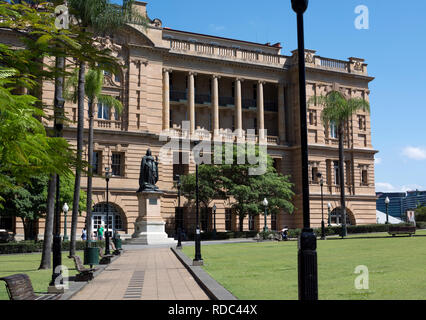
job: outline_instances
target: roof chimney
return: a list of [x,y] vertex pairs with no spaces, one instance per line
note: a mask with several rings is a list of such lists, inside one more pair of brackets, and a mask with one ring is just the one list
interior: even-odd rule
[[138,1],[134,1],[133,4],[132,9],[139,13],[141,15],[145,17],[147,17],[147,9],[146,11],[147,2]]

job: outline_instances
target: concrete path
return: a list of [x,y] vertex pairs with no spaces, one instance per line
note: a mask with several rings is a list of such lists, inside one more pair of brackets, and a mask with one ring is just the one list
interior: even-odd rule
[[132,246],[126,246],[126,251],[116,260],[111,263],[104,271],[81,290],[72,297],[71,300],[208,300],[209,298],[199,286],[191,275],[168,247],[136,249],[132,249]]

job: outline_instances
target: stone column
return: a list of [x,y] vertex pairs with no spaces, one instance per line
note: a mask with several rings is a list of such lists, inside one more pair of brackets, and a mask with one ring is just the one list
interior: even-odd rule
[[242,100],[241,83],[243,80],[239,78],[237,78],[235,82],[235,121],[234,125],[237,132],[237,137],[242,137]]
[[193,72],[189,72],[188,75],[188,110],[190,125],[190,134],[193,134],[195,130],[195,91],[194,76],[197,74]]
[[163,122],[162,129],[164,130],[168,130],[170,126],[170,98],[169,73],[172,71],[168,69],[163,69]]
[[286,142],[286,138],[285,109],[285,92],[284,85],[280,83],[278,85],[278,127],[279,137],[280,143]]
[[213,121],[212,126],[213,136],[218,136],[219,134],[219,93],[218,80],[220,77],[216,75],[212,75],[212,86],[211,90],[212,94],[211,100],[212,110],[212,117]]
[[258,124],[259,138],[259,142],[264,141],[265,141],[266,136],[265,138],[264,128],[265,130],[264,123],[264,103],[263,86],[264,82],[262,81],[258,81],[257,92],[257,118]]

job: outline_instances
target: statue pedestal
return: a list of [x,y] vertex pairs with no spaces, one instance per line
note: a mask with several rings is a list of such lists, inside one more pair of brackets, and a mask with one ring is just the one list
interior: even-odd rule
[[159,191],[143,191],[137,193],[139,208],[139,215],[135,223],[135,231],[132,236],[133,240],[132,243],[152,245],[150,244],[168,244],[173,245],[178,242],[172,238],[169,238],[165,230],[165,223],[161,215],[161,196],[163,192]]

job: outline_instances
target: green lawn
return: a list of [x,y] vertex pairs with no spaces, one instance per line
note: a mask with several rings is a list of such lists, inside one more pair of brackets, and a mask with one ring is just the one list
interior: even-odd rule
[[[319,299],[328,300],[357,300],[366,299],[371,300],[426,299],[426,237],[397,237],[358,239],[359,235],[351,239],[318,241],[318,251]],[[260,300],[273,300],[278,299],[289,300],[298,298],[297,267],[297,240],[287,242],[271,242],[211,245],[202,246],[202,255],[204,262],[204,269],[215,279],[239,299]],[[359,265],[364,265],[368,267],[369,273],[369,290],[357,290],[354,283],[356,278],[360,274],[355,274],[355,268]],[[182,251],[193,259],[194,253],[194,246],[185,246]],[[426,235],[426,230],[416,232],[417,235]],[[384,236],[388,234],[374,234],[378,236]]]
[[[41,258],[41,253],[36,253],[32,254],[24,254],[0,255],[0,277],[2,277],[18,273],[24,273],[29,275],[35,292],[46,292],[52,275],[52,270],[37,270],[40,264]],[[68,252],[62,252],[62,264],[68,267],[69,271],[69,276],[74,276],[77,272],[73,260],[68,258]],[[0,281],[0,300],[7,300],[9,299],[7,294],[4,281]],[[83,259],[83,250],[76,253]]]

